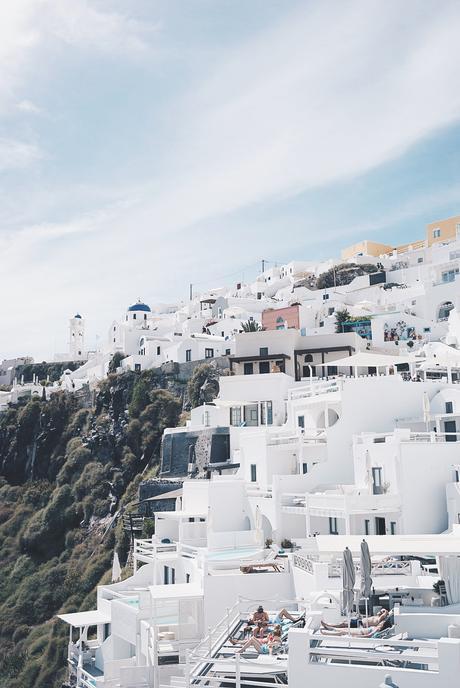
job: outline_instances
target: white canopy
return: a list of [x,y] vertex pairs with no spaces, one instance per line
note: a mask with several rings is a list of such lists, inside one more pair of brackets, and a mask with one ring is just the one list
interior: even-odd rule
[[[375,535],[365,536],[371,555],[417,555],[421,556],[430,555],[460,556],[460,536],[456,534],[428,534],[426,535],[387,535]],[[311,546],[306,547],[305,551],[310,553],[341,555],[346,546],[357,556],[360,554],[363,536],[351,535],[319,535],[311,539]]]
[[83,627],[109,623],[111,622],[111,615],[99,610],[92,610],[90,611],[80,612],[58,615],[58,618],[62,620],[66,623],[74,627]]
[[399,364],[412,363],[416,360],[412,357],[365,352],[357,352],[356,354],[338,359],[326,362],[322,364],[314,364],[317,365],[327,367],[331,366],[342,367],[389,367]]

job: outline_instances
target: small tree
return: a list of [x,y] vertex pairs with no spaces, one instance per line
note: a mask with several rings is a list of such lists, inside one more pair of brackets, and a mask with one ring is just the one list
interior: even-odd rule
[[[209,364],[203,364],[196,367],[188,383],[188,397],[192,408],[199,406],[202,402],[202,388],[206,381],[210,382],[211,381],[217,383],[217,373],[215,368]],[[218,392],[218,385],[216,384],[216,397]]]
[[336,333],[343,333],[343,324],[350,320],[350,315],[349,311],[345,308],[346,309],[339,310],[335,312],[335,317],[336,325],[335,329]]
[[254,320],[249,320],[245,322],[244,321],[241,325],[244,333],[245,332],[254,332],[261,331],[262,329],[261,325],[257,322]]
[[126,354],[125,354],[121,352],[116,352],[112,357],[109,363],[108,370],[109,374],[114,373],[116,373],[117,368],[120,366],[121,361],[125,358],[126,358]]

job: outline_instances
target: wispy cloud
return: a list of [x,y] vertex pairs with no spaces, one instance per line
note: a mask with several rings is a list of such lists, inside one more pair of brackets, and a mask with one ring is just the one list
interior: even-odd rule
[[[175,28],[162,23],[161,4],[141,3],[150,21],[140,20],[131,9],[140,3],[111,3],[86,0],[21,0],[0,5],[0,114],[13,107],[32,114],[37,96],[29,89],[34,60],[55,50],[87,60],[94,55],[111,64],[101,73],[100,92],[117,79],[117,65],[124,70],[129,57],[142,74],[136,88],[145,98],[129,111],[129,93],[119,108],[130,115],[131,126],[124,139],[114,125],[107,143],[117,153],[114,189],[105,193],[112,170],[102,166],[91,193],[102,200],[93,212],[64,210],[74,187],[62,188],[60,181],[43,191],[45,209],[54,191],[64,204],[57,220],[29,221],[3,232],[9,263],[3,278],[17,283],[18,299],[29,304],[30,318],[47,322],[52,330],[74,304],[100,321],[109,320],[131,295],[156,291],[154,286],[185,279],[185,268],[194,260],[202,274],[218,255],[221,262],[224,242],[221,229],[227,216],[290,198],[302,192],[354,179],[407,153],[416,144],[460,119],[460,3],[429,0],[388,0],[286,4],[284,18],[247,39],[213,53],[213,59],[199,61],[192,70],[181,64],[177,40],[170,65],[166,60],[156,81],[148,70],[155,56],[155,39],[167,42]],[[2,140],[9,167],[24,167],[46,155],[15,135]],[[24,344],[30,321],[25,328],[13,307],[6,305],[3,320],[9,332],[0,330],[0,342],[15,329],[17,342]],[[395,218],[412,217],[413,209],[408,206],[362,225],[370,231]],[[199,247],[192,240],[197,224],[215,223]],[[359,228],[344,221],[327,239],[351,236]],[[104,134],[116,113],[94,111]],[[139,114],[152,113],[143,120],[139,149],[130,144],[129,133],[138,134]],[[309,218],[310,243],[327,240],[314,234],[315,219]],[[87,170],[97,166],[98,144],[97,136]],[[65,137],[86,124],[66,121]],[[66,73],[48,89],[61,88],[66,98]],[[240,249],[243,263],[254,247],[250,241]],[[93,91],[86,102],[89,117],[93,117]],[[235,2],[235,10],[244,18],[245,2]],[[17,282],[17,265],[28,278]],[[143,159],[144,145],[152,159]],[[289,232],[282,239],[288,250]],[[42,275],[50,274],[50,288]],[[197,12],[201,3],[190,2]],[[279,237],[268,237],[274,246]],[[80,84],[84,99],[84,76]]]
[[33,144],[26,143],[10,139],[0,138],[0,173],[10,170],[27,167],[41,159],[43,154],[39,147]]

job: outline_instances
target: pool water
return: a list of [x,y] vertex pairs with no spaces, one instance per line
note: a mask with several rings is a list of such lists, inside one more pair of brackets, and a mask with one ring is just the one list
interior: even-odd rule
[[230,561],[250,559],[258,555],[262,555],[263,549],[233,549],[231,550],[224,550],[211,553],[208,554],[208,559],[211,561]]

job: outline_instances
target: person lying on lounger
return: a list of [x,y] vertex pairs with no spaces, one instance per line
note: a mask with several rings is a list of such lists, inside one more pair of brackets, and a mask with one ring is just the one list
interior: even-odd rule
[[[281,625],[276,625],[273,631],[269,633],[267,637],[263,639],[260,639],[253,637],[246,641],[238,651],[239,654],[244,652],[251,647],[257,650],[258,654],[271,654],[274,648],[281,646]],[[233,645],[237,645],[240,641],[231,638],[230,641]]]
[[299,616],[295,617],[289,612],[284,608],[277,613],[275,619],[270,623],[277,625],[282,625],[283,620],[287,619],[294,623],[298,622],[304,618],[304,613],[300,614]]
[[325,629],[321,629],[321,634],[329,636],[340,636],[363,637],[372,637],[376,634],[391,627],[393,623],[387,618],[377,625],[368,627],[363,627],[355,629],[342,628],[338,628],[331,630]]
[[377,615],[350,619],[350,621],[346,620],[338,624],[328,624],[321,620],[322,627],[329,630],[347,628],[350,624],[350,628],[355,629],[361,627],[369,628],[370,627],[376,626],[389,617],[389,613],[386,609],[382,608]]

